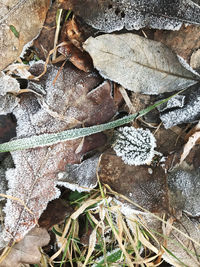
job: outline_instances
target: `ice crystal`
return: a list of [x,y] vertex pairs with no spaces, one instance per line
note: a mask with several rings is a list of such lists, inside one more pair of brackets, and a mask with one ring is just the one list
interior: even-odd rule
[[133,127],[122,127],[117,130],[116,135],[116,141],[113,147],[118,157],[119,155],[125,163],[131,165],[142,165],[150,163],[153,157],[155,152],[154,149],[156,146],[156,141],[154,137],[151,132],[147,129],[147,130],[140,128],[137,129]]

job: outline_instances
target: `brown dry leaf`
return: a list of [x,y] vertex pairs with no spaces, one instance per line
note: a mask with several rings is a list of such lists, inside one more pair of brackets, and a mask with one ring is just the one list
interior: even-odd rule
[[114,191],[127,197],[135,203],[152,212],[163,212],[168,210],[168,193],[166,181],[166,175],[164,170],[160,166],[154,167],[145,165],[143,166],[134,166],[126,165],[121,159],[111,152],[106,152],[108,153],[103,154],[100,162],[99,171],[99,175],[100,181],[104,183],[109,185]]
[[40,227],[47,229],[49,229],[54,225],[62,223],[66,217],[71,215],[73,213],[73,209],[72,206],[63,199],[59,198],[60,199],[56,199],[48,203],[48,205],[46,209],[42,214],[38,222]]
[[18,243],[15,244],[8,255],[2,263],[0,263],[0,267],[16,267],[20,266],[21,263],[28,264],[34,264],[39,263],[41,258],[41,254],[38,248],[44,246],[45,246],[49,243],[50,239],[50,237],[46,229],[36,227],[30,231],[25,237],[25,238]]
[[[39,82],[29,82],[29,88],[36,91],[41,92],[45,91],[45,94],[40,97],[34,94],[29,94],[21,96],[20,105],[13,111],[18,123],[17,130],[17,137],[30,136],[37,134],[60,132],[67,129],[72,126],[91,125],[102,123],[110,120],[117,110],[111,95],[111,84],[106,81],[102,83],[102,78],[95,73],[85,73],[78,70],[68,63],[58,76],[57,75],[59,68],[52,66],[48,66],[46,73]],[[41,214],[45,209],[49,201],[59,196],[59,191],[56,187],[58,172],[64,171],[67,163],[80,163],[83,154],[105,143],[105,138],[100,136],[100,140],[96,143],[96,135],[84,139],[84,142],[80,139],[64,142],[48,147],[13,152],[12,156],[16,167],[7,171],[7,177],[9,181],[9,190],[7,194],[19,199],[26,205],[14,200],[8,199],[5,209],[6,216],[5,220],[4,239],[20,240],[30,229],[34,227]],[[40,74],[44,68],[44,64],[40,63],[33,65],[30,71],[34,75]]]
[[48,12],[47,11],[46,19],[44,23],[44,25],[37,39],[34,40],[34,49],[35,49],[38,56],[41,60],[46,60],[47,57],[50,51],[51,50],[52,50],[54,46],[54,42],[56,27],[56,16],[58,8],[57,1],[55,1],[52,5]]
[[198,26],[190,25],[192,26],[184,26],[178,31],[161,31],[157,30],[154,35],[154,40],[161,42],[166,45],[171,49],[177,54],[183,58],[189,63],[190,63],[190,59],[193,52],[200,48],[200,27]]
[[82,51],[70,42],[67,42],[66,44],[58,48],[58,52],[59,52],[63,55],[75,66],[79,69],[85,71],[85,72],[89,72],[93,70],[94,69],[93,66],[92,60],[88,53],[87,53],[84,51]]
[[0,5],[0,53],[1,55],[0,70],[2,70],[19,57],[25,44],[33,40],[38,34],[44,22],[46,15],[48,9],[50,4],[50,0],[35,0],[31,1],[27,0],[15,0],[11,1],[9,0],[5,0]]

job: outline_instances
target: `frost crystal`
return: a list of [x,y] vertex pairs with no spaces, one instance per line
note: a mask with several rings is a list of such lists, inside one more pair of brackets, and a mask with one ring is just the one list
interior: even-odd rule
[[131,165],[142,165],[150,163],[154,155],[154,149],[156,146],[156,141],[154,137],[151,132],[147,129],[147,130],[140,128],[137,129],[133,127],[122,127],[117,130],[116,135],[116,141],[113,147],[118,157],[119,155],[125,163]]

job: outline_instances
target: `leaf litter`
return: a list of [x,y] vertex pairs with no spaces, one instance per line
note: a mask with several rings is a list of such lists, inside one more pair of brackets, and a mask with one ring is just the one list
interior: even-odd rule
[[[54,87],[52,84],[58,70],[54,67],[49,66],[47,73],[43,77],[40,84],[31,81],[28,86],[33,90],[37,91],[39,86],[40,93],[44,89],[46,93],[44,97],[46,105],[51,107],[52,113],[43,108],[43,103],[38,102],[37,95],[33,94],[25,95],[21,97],[19,106],[15,108],[13,112],[17,119],[17,137],[30,136],[34,134],[49,133],[63,130],[72,126],[70,122],[62,118],[71,118],[78,122],[77,126],[81,127],[81,123],[88,125],[104,122],[115,114],[116,109],[110,93],[111,87],[105,87],[103,82],[102,87],[98,84],[103,80],[97,74],[93,73],[86,74],[77,70],[70,66],[65,67],[58,77]],[[81,140],[69,141],[50,147],[13,152],[12,156],[15,164],[15,169],[9,169],[6,174],[8,180],[9,186],[7,194],[22,200],[33,213],[28,212],[19,202],[8,199],[5,209],[6,216],[5,221],[4,237],[9,239],[20,240],[30,229],[34,227],[41,214],[46,207],[49,201],[59,196],[59,190],[55,187],[57,182],[57,173],[65,169],[66,163],[78,163],[86,152],[95,147],[91,137],[88,143],[86,147],[82,147],[76,152],[77,148],[80,146]],[[34,74],[38,71],[43,71],[43,65],[38,63],[29,70]],[[106,102],[107,100],[109,104],[107,109]],[[65,105],[63,105],[63,99],[65,99]],[[100,111],[101,115],[97,116]],[[88,105],[85,106],[87,100]]]
[[[193,223],[189,217],[186,223],[182,212],[195,217],[199,215],[198,202],[199,175],[198,170],[198,144],[188,141],[182,154],[174,151],[182,146],[184,139],[173,132],[173,128],[167,130],[160,126],[148,122],[148,118],[140,116],[140,120],[134,121],[134,127],[150,128],[152,133],[154,128],[158,150],[164,154],[156,154],[147,165],[129,166],[116,156],[113,150],[107,150],[111,143],[110,136],[103,133],[38,148],[16,151],[11,153],[15,166],[5,171],[8,182],[7,203],[4,209],[5,215],[5,226],[1,235],[7,241],[13,240],[23,242],[37,223],[42,213],[45,227],[51,227],[55,223],[62,223],[64,216],[71,216],[66,222],[61,240],[67,235],[67,239],[61,244],[61,248],[51,259],[55,259],[64,248],[65,243],[80,237],[73,226],[78,224],[78,217],[87,215],[94,224],[93,235],[89,237],[92,247],[81,254],[86,256],[85,264],[90,261],[99,241],[99,231],[105,234],[105,218],[121,250],[121,259],[117,258],[117,262],[123,263],[123,253],[132,266],[129,250],[121,239],[123,230],[127,236],[139,262],[153,262],[158,255],[162,256],[166,261],[176,266],[184,259],[184,263],[190,266],[198,266],[195,253],[199,253],[199,248],[190,245],[198,243],[196,228],[192,227]],[[65,41],[65,46],[60,45],[57,62],[70,60],[76,67],[72,66],[70,62],[64,62],[62,66],[49,64],[45,74],[38,80],[33,78],[43,73],[45,63],[40,61],[32,66],[29,71],[33,76],[23,94],[16,79],[9,76],[11,72],[18,77],[24,72],[10,66],[2,74],[3,79],[1,97],[7,97],[5,104],[10,97],[13,102],[3,109],[4,113],[12,112],[17,118],[17,138],[31,137],[43,134],[58,133],[68,129],[102,124],[112,119],[117,110],[112,93],[113,86],[117,91],[116,81],[131,91],[125,96],[133,110],[139,108],[129,101],[129,93],[142,100],[141,93],[149,94],[149,103],[156,99],[152,94],[158,94],[158,99],[162,99],[161,93],[179,90],[199,82],[199,74],[168,48],[160,43],[141,37],[141,32],[112,34],[96,36],[94,28],[86,37],[92,36],[85,42],[84,47],[91,55],[95,66],[102,76],[89,65],[89,55],[83,52],[82,43],[86,39],[78,30],[87,27],[81,19],[98,30],[108,32],[123,29],[138,29],[145,26],[158,29],[177,30],[184,23],[199,24],[199,6],[191,1],[162,1],[121,1],[59,1],[61,6],[73,10],[75,15],[62,25],[60,42]],[[161,117],[175,111],[173,125],[199,120],[198,99],[195,95],[198,91],[198,84],[170,99],[159,111]],[[46,209],[49,202],[59,196],[60,192],[56,186],[59,184],[78,191],[90,190],[96,186],[98,179],[101,183],[101,198],[97,197],[99,190],[94,190],[88,201],[77,200],[77,211],[71,215],[71,210],[63,209],[58,220],[52,218],[52,213]],[[141,244],[158,254],[151,259],[144,259],[131,240],[130,229]],[[149,242],[141,232],[152,227],[150,234],[154,238],[153,230],[165,235],[163,239],[156,237],[157,246]],[[98,47],[96,40],[108,38],[102,55],[100,48],[91,52],[88,43],[93,42]],[[182,239],[186,229],[182,229],[181,236],[176,236],[177,231],[170,235],[174,225],[179,229],[181,224],[188,226],[187,239]],[[184,247],[189,239],[191,241],[186,254],[173,244],[175,235]],[[44,51],[42,47],[44,39],[38,38],[38,47],[44,60],[51,48],[46,45]],[[170,216],[166,224],[160,225],[154,214]],[[120,214],[119,206],[125,207],[128,203],[129,213],[124,212],[126,223]],[[18,35],[12,31],[13,37],[20,39],[23,33],[17,30],[17,26],[13,23]],[[105,152],[99,158],[99,146],[104,146]],[[95,61],[97,56],[103,62],[100,68]],[[187,51],[182,53],[184,59],[189,63]],[[158,121],[158,112],[153,114],[153,121]],[[151,219],[147,219],[147,209],[151,212]],[[43,29],[44,36],[48,34],[48,27]],[[104,195],[107,189],[113,198]],[[118,100],[119,110],[123,112],[124,105],[120,106]],[[27,255],[27,262],[31,264],[32,260]],[[11,86],[6,85],[6,79],[11,82]],[[140,102],[141,106],[148,107],[146,103]],[[5,168],[0,169],[4,178]],[[2,182],[2,194],[6,190]],[[185,155],[184,159],[180,165],[180,158]],[[142,215],[145,219],[145,224],[141,221]],[[51,19],[46,25],[51,27]],[[178,161],[180,166],[173,168]],[[198,45],[189,48],[195,50]],[[57,207],[52,204],[49,209]],[[159,250],[162,243],[163,252]],[[53,40],[52,33],[48,37]],[[117,58],[110,63],[112,57]],[[100,221],[95,213],[99,213]],[[116,69],[118,73],[112,76]],[[140,223],[140,229],[135,225]],[[166,243],[166,237],[171,239]],[[177,130],[181,132],[181,125]],[[177,216],[177,223],[173,222]],[[133,61],[136,67],[132,68]],[[144,69],[139,69],[140,64]],[[49,221],[45,222],[45,216]]]

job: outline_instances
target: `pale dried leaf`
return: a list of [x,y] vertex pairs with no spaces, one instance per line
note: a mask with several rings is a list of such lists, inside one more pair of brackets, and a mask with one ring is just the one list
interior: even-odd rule
[[30,231],[25,237],[23,240],[18,243],[17,243],[12,247],[11,251],[2,263],[0,263],[0,267],[11,267],[15,266],[16,267],[20,266],[21,263],[28,264],[34,264],[39,263],[41,258],[41,254],[38,248],[44,246],[48,244],[50,240],[50,237],[46,229],[42,228],[38,228],[36,227]]
[[188,141],[184,146],[184,147],[183,151],[181,155],[180,164],[183,162],[190,152],[193,147],[194,147],[196,143],[200,138],[200,131],[198,131],[196,132],[190,136]]
[[[44,22],[48,8],[49,8],[50,2],[49,0],[22,0],[18,1],[16,0],[12,1],[8,0],[4,0],[4,1],[0,3],[0,51],[1,57],[0,66],[0,70],[2,70],[19,57],[23,49],[24,45],[31,41],[38,35],[41,28]],[[10,27],[14,27],[14,32],[12,31]],[[15,30],[17,34],[18,32],[18,37],[14,34]]]
[[150,40],[134,34],[127,33],[118,35],[114,34],[107,34],[99,36],[95,38],[91,37],[84,42],[84,47],[91,56],[95,67],[100,71],[101,75],[120,84],[127,89],[135,92],[139,92],[147,94],[158,94],[166,92],[176,91],[190,86],[196,83],[200,79],[191,72],[187,70],[180,64],[179,60],[173,52],[164,45],[158,42]]
[[126,28],[127,30],[138,29],[148,26],[148,27],[160,29],[175,30],[179,29],[183,23],[189,23],[200,24],[200,7],[191,1],[189,0],[155,0],[151,1],[147,0],[80,0],[59,0],[59,2],[63,3],[63,7],[67,9],[71,9],[78,15],[82,17],[84,21],[95,28],[105,32],[110,32]]

